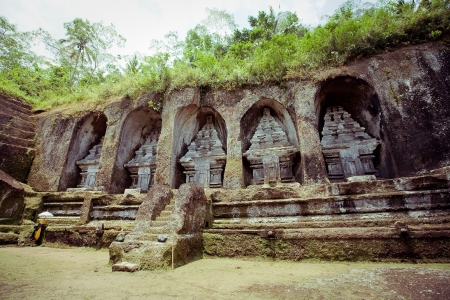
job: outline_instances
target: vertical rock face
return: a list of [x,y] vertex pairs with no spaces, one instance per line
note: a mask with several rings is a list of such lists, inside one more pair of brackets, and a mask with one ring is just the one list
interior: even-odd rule
[[371,137],[365,132],[365,128],[360,126],[361,125],[350,117],[352,116],[340,106],[333,106],[327,108],[324,120],[325,121],[322,133],[323,137],[321,141],[322,151],[324,155],[328,170],[329,179],[333,181],[338,181],[352,176],[365,175],[376,175],[377,171],[374,167],[373,161],[374,157],[373,153],[375,149],[380,143],[376,139]]
[[269,108],[264,108],[262,117],[251,140],[251,145],[249,149],[244,155],[250,163],[253,174],[252,184],[265,184],[287,182],[291,182],[295,181],[292,170],[293,162],[297,149],[290,144],[285,133],[274,117],[271,116]]
[[131,172],[132,182],[130,189],[140,189],[146,191],[153,185],[154,181],[154,176],[156,168],[156,164],[157,154],[158,149],[157,145],[161,131],[161,122],[159,121],[156,128],[152,130],[146,139],[143,145],[135,152],[136,156],[123,167],[127,168]]
[[24,189],[20,183],[7,174],[0,170],[0,223],[16,223],[20,222],[20,218],[24,207]]
[[102,151],[103,143],[103,137],[99,144],[95,145],[90,151],[89,149],[89,154],[83,159],[75,163],[80,167],[81,171],[80,176],[81,174],[81,180],[79,184],[78,183],[78,188],[82,188],[93,189],[95,184],[97,174],[99,167],[99,163]]
[[[293,178],[303,185],[329,183],[328,177],[338,181],[355,174],[374,174],[382,178],[408,176],[449,165],[450,159],[448,138],[450,131],[449,73],[450,51],[440,44],[432,43],[402,48],[396,51],[353,62],[343,67],[318,74],[321,81],[310,80],[290,81],[284,86],[271,85],[244,87],[233,90],[208,90],[200,93],[200,89],[190,88],[172,92],[165,96],[153,94],[137,99],[124,99],[112,102],[102,112],[84,113],[86,117],[50,112],[39,115],[37,155],[28,182],[36,191],[62,191],[76,186],[79,173],[76,164],[101,137],[106,136],[96,182],[97,188],[109,193],[123,193],[124,189],[152,182],[152,168],[132,171],[131,163],[136,150],[142,151],[142,158],[154,152],[147,144],[138,150],[136,146],[145,144],[145,137],[153,128],[153,122],[161,118],[163,124],[158,144],[157,165],[154,182],[177,188],[186,181],[199,183],[203,186],[237,189],[253,184],[289,181]],[[164,97],[164,105],[160,115],[147,107],[148,100]],[[333,122],[326,108],[341,106],[349,115],[342,112],[343,119],[336,117]],[[269,115],[259,124],[264,107],[269,108]],[[214,120],[206,122],[207,116],[213,116]],[[132,185],[130,170],[136,180]]]
[[212,116],[207,116],[207,122],[197,134],[196,138],[188,147],[188,152],[180,160],[180,164],[184,167],[186,176],[186,182],[199,184],[201,186],[207,188],[211,187],[212,188],[222,187],[222,175],[226,160],[226,155],[214,125]]

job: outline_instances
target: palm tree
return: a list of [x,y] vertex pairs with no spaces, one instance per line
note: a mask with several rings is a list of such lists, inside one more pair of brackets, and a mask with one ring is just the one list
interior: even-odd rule
[[[63,46],[62,50],[71,61],[75,60],[75,64],[72,68],[70,79],[70,86],[72,87],[75,81],[75,75],[79,72],[79,68],[83,68],[85,62],[91,64],[96,60],[96,56],[95,41],[96,33],[93,27],[88,20],[84,21],[78,18],[73,21],[63,24],[67,31],[65,39],[62,39],[58,42]],[[81,62],[81,67],[78,66]]]

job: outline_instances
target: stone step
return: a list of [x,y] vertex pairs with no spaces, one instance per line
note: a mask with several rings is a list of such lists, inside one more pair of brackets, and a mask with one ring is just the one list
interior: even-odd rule
[[34,148],[35,144],[35,141],[31,139],[24,139],[10,135],[4,134],[5,133],[0,133],[0,143],[1,143],[18,146],[26,148]]
[[55,202],[45,203],[44,201],[44,211],[47,211],[51,213],[56,217],[79,217],[81,214],[81,208],[83,203],[77,202]]
[[[164,226],[160,226],[157,224],[155,224],[155,221],[151,221],[151,226],[145,229],[145,234],[170,234],[170,228]],[[143,233],[141,232],[140,232],[136,234],[139,236]]]
[[[311,228],[289,229],[270,229],[270,238],[274,239],[279,238],[290,240],[300,239],[305,240],[309,239],[313,240],[334,239],[342,240],[351,239],[393,239],[401,237],[401,232],[394,226],[387,226],[385,227],[362,227],[340,228]],[[413,238],[446,238],[450,237],[450,224],[435,224],[437,225],[419,226],[408,226],[407,231],[408,237]],[[215,229],[204,230],[204,233],[208,233],[226,235],[234,235],[238,234],[255,235],[266,238],[268,237],[268,230],[259,230]]]
[[0,96],[0,102],[2,105],[3,106],[11,108],[26,113],[26,112],[30,112],[31,114],[32,106],[24,102],[17,100],[16,99],[2,96]]
[[35,140],[35,137],[36,133],[32,131],[26,131],[10,126],[0,126],[0,131],[4,134],[12,136],[23,139],[30,140]]
[[393,193],[385,193],[363,194],[336,196],[303,199],[297,198],[270,200],[257,200],[236,202],[218,203],[213,203],[213,208],[214,218],[234,218],[257,217],[274,217],[291,216],[326,215],[356,213],[369,213],[395,211],[417,210],[450,208],[450,193],[448,189],[425,191],[400,191]]
[[172,211],[173,210],[163,210],[160,215],[160,217],[169,217],[171,215]]
[[52,192],[54,193],[49,193],[43,196],[44,203],[55,203],[72,202],[76,202],[82,204],[83,204],[84,200],[86,196],[86,193],[79,193],[73,194],[75,193],[59,192]]
[[0,245],[16,245],[18,244],[19,236],[18,234],[9,232],[7,233],[0,232]]
[[170,242],[171,240],[171,235],[167,233],[162,233],[143,233],[139,234],[139,240],[141,241],[156,242],[161,243],[165,243],[163,242],[158,242],[158,238],[159,236],[163,236],[167,238],[166,242]]
[[23,120],[28,122],[32,122],[31,113],[31,111],[27,112],[23,112],[19,110],[14,110],[16,109],[6,106],[2,106],[1,112],[6,115],[12,116],[15,118],[19,118]]
[[[63,216],[59,217],[56,217],[46,218],[45,217],[45,221],[48,226],[57,226],[55,225],[62,226],[71,226],[76,225],[80,222],[80,218],[75,216]],[[38,218],[37,222],[42,222],[44,219]]]
[[4,126],[9,127],[9,126],[26,131],[35,131],[35,126],[32,122],[25,120],[22,119],[13,115],[8,115],[1,112],[0,113],[0,124],[2,124],[2,129],[3,127]]
[[139,205],[116,205],[112,206],[94,206],[90,214],[91,220],[135,220],[137,212],[139,208]]
[[[24,226],[22,225],[0,225],[0,232],[7,233],[12,233],[19,234],[24,228]],[[30,226],[32,225],[27,225]]]
[[395,222],[401,221],[407,224],[450,224],[450,216],[446,210],[435,210],[431,211],[416,211],[412,213],[398,212],[363,214],[332,215],[328,216],[310,216],[288,217],[274,217],[252,218],[237,218],[215,219],[213,223],[212,229],[263,229],[269,226],[282,229],[293,228],[308,228],[361,227],[394,226]]
[[156,221],[152,221],[151,224],[152,227],[162,227],[166,225],[167,225],[167,221],[160,221],[154,220]]
[[345,182],[329,184],[307,185],[295,187],[284,185],[275,189],[258,186],[254,186],[243,189],[234,190],[220,189],[214,192],[211,196],[213,203],[224,203],[244,201],[254,201],[262,199],[268,200],[272,200],[291,198],[307,199],[311,197],[310,195],[316,195],[315,198],[323,198],[335,196],[361,195],[366,194],[389,193],[395,193],[401,191],[417,191],[443,189],[448,189],[449,182],[445,174],[439,172],[419,176],[391,179],[375,180],[363,182]]
[[114,229],[118,231],[130,231],[134,228],[135,224],[134,220],[100,220],[102,221],[96,220],[92,220],[85,226],[89,226],[96,227],[100,221],[104,224],[104,228],[107,230],[112,229]]
[[[399,229],[394,226],[380,226],[376,227],[327,228],[309,228],[287,229],[271,229],[274,238],[293,239],[312,239],[316,240],[325,239],[338,239],[342,240],[349,239],[369,239],[378,238],[387,239],[398,238],[402,235]],[[450,237],[450,224],[432,224],[434,225],[418,226],[410,225],[407,229],[408,237],[413,238],[446,238]],[[267,230],[240,230],[218,229],[209,229],[204,231],[204,233],[225,234],[251,234],[258,235],[262,237],[267,237]]]
[[158,216],[155,221],[160,222],[168,222],[170,219],[170,217],[166,217]]

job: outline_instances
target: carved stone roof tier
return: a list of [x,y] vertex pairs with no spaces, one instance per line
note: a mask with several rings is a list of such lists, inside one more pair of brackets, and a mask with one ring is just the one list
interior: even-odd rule
[[323,127],[321,144],[323,151],[347,148],[358,146],[360,148],[367,148],[368,153],[374,151],[379,142],[377,139],[373,138],[366,133],[365,132],[365,128],[360,126],[360,124],[353,119],[349,113],[340,106],[332,106],[327,108],[324,120],[324,127]]
[[152,130],[147,136],[144,143],[142,145],[136,152],[135,150],[136,156],[130,161],[123,166],[127,167],[144,166],[148,166],[155,165],[156,163],[157,150],[158,150],[157,146],[161,130],[160,122],[159,126]]
[[226,155],[213,123],[212,116],[207,116],[207,122],[197,134],[196,138],[188,147],[188,151],[180,160],[181,164],[191,162],[196,158],[209,157],[216,159],[225,159]]
[[283,130],[279,123],[276,121],[274,117],[270,115],[270,108],[263,108],[263,116],[260,121],[252,138],[250,141],[251,143],[249,150],[284,147],[285,146],[290,146],[286,134]]
[[97,164],[99,163],[102,151],[103,143],[104,138],[102,137],[99,143],[100,144],[95,145],[90,151],[89,149],[89,153],[84,159],[77,161],[76,165],[90,165]]
[[276,155],[282,160],[287,160],[293,154],[299,150],[290,144],[285,133],[280,125],[270,113],[270,108],[263,108],[263,115],[250,142],[251,142],[250,148],[244,154],[250,162],[255,159],[261,159],[261,157],[269,155]]

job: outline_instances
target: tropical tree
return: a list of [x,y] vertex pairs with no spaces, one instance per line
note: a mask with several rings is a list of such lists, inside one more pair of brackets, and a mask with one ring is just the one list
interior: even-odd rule
[[87,85],[94,73],[102,64],[106,65],[115,59],[107,52],[113,45],[122,46],[126,40],[116,32],[114,25],[106,26],[101,22],[92,24],[87,20],[83,20],[78,18],[70,22],[63,24],[66,29],[66,38],[58,40],[61,47],[59,51],[62,60],[71,66],[70,87],[74,84],[80,71],[86,71],[88,75]]
[[307,31],[307,28],[300,24],[297,14],[288,11],[275,13],[274,9],[270,5],[269,12],[259,11],[257,17],[249,16],[248,19],[251,29],[235,30],[233,36],[233,43],[246,42],[255,43],[259,44],[262,40],[269,40],[276,34],[294,34],[301,38]]
[[187,32],[185,40],[184,55],[184,60],[193,66],[199,65],[195,63],[201,59],[214,60],[213,57],[218,58],[223,56],[227,53],[231,40],[231,35],[236,28],[236,24],[233,15],[229,14],[225,11],[222,11],[214,8],[212,9],[206,8],[207,18],[203,20],[192,29]]
[[32,65],[36,56],[34,54],[30,49],[35,36],[35,32],[19,32],[14,24],[9,23],[6,17],[0,16],[0,70],[6,70],[16,66],[28,66]]

